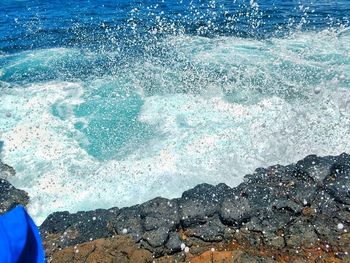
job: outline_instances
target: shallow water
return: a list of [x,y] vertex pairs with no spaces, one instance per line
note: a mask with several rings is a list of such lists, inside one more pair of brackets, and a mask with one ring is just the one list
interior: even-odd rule
[[245,174],[260,166],[294,162],[308,154],[337,154],[350,149],[350,32],[349,28],[350,6],[349,1],[319,1],[313,4],[303,1],[121,1],[117,3],[110,1],[49,1],[22,1],[0,0],[0,139],[3,143],[1,159],[16,168],[17,174],[10,182],[27,191],[31,198],[30,211],[39,223],[51,212],[59,210],[77,211],[104,207],[132,205],[157,196],[174,197],[190,187],[202,182],[214,184],[224,182],[232,186],[241,182]]

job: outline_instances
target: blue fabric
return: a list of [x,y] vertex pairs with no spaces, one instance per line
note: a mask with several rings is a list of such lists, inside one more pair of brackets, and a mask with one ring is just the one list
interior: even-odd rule
[[17,207],[8,212],[0,217],[0,263],[40,263],[45,262],[45,258],[41,240],[38,229],[33,221],[22,206],[17,206]]

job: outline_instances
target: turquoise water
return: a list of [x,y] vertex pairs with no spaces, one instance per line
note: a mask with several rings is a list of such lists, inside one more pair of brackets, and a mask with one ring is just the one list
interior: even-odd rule
[[98,2],[93,1],[77,3],[14,1],[1,1],[2,22],[0,28],[0,123],[1,159],[16,168],[17,176],[10,181],[28,192],[31,198],[30,211],[39,223],[51,212],[59,210],[73,211],[135,204],[157,196],[174,197],[190,187],[203,182],[214,184],[224,182],[232,186],[241,182],[245,174],[260,166],[294,162],[308,154],[337,154],[350,149],[350,32],[348,28],[349,8],[347,1],[308,4],[299,2],[237,1],[217,1],[176,4],[135,1],[131,3]]

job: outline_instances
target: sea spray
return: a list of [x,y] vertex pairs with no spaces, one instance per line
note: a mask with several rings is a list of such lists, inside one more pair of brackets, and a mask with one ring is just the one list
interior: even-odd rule
[[[17,39],[1,41],[0,70],[0,139],[3,143],[2,159],[18,171],[11,181],[14,185],[27,191],[30,196],[30,211],[39,223],[50,213],[59,210],[75,211],[137,204],[157,196],[176,197],[189,188],[203,182],[214,184],[224,182],[231,186],[238,185],[246,173],[252,173],[256,167],[295,162],[308,154],[338,154],[350,148],[350,52],[346,4],[342,2],[335,7],[342,15],[329,22],[315,6],[310,9],[303,5],[295,6],[297,15],[293,21],[281,19],[276,11],[291,12],[284,6],[269,6],[259,1],[237,5],[212,1],[204,6],[190,7],[177,5],[168,8],[151,5],[147,8],[136,4],[132,8],[121,0],[120,6],[124,4],[127,19],[113,22],[112,15],[104,23],[98,15],[81,16],[83,21],[74,22],[71,28],[65,20],[58,20],[44,32],[38,29],[40,23],[25,24],[22,17],[8,22],[26,31],[28,42]],[[6,20],[16,15],[8,11]],[[3,34],[1,39],[7,39],[8,35]]]

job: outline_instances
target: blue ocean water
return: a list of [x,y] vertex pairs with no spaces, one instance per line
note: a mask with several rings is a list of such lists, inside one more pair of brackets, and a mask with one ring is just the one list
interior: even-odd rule
[[58,210],[73,211],[135,204],[156,196],[173,197],[201,182],[235,185],[241,182],[244,174],[249,173],[259,166],[293,162],[309,154],[337,154],[350,150],[350,4],[348,0],[289,1],[257,0],[162,0],[113,1],[107,0],[58,1],[0,0],[0,134],[1,158],[17,170],[16,178],[9,178],[16,186],[25,189],[31,196],[30,211],[39,222],[49,213]]

